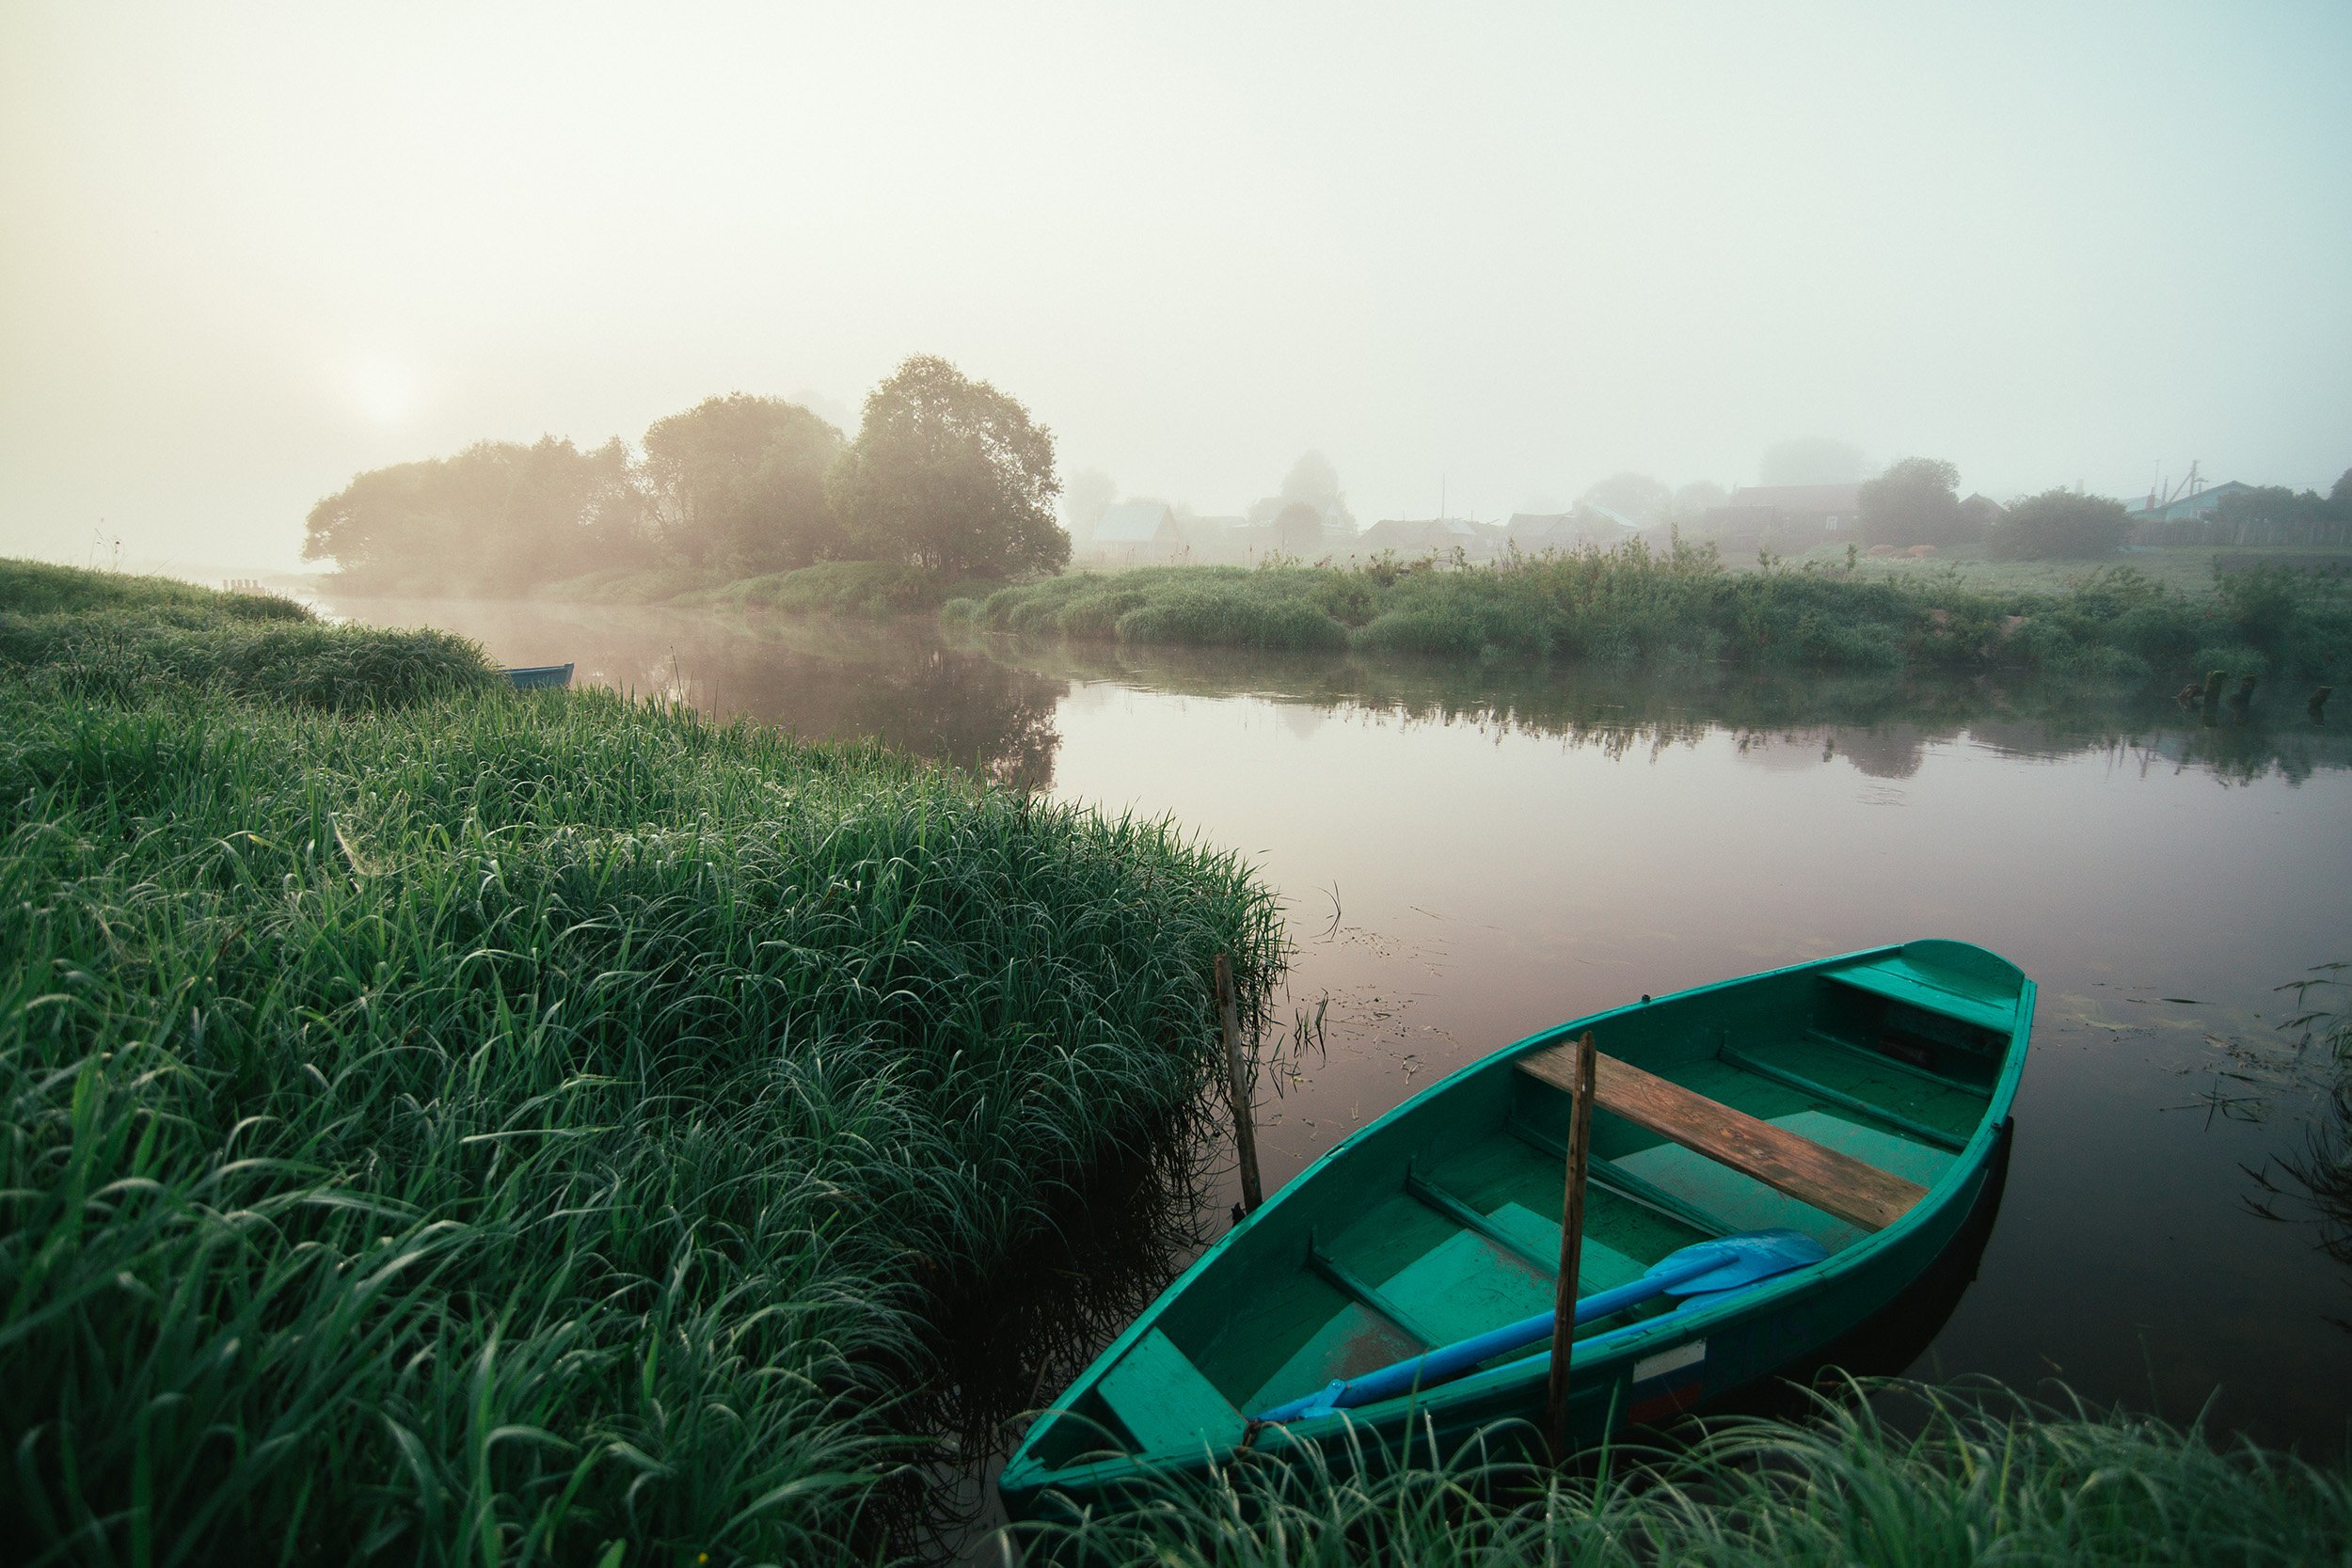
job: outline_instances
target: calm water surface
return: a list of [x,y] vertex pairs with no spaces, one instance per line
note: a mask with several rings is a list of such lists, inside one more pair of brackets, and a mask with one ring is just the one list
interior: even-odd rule
[[2352,956],[2352,736],[2309,724],[2298,702],[2273,700],[2246,724],[2209,727],[2164,703],[2106,708],[2029,694],[1820,681],[1781,685],[1638,683],[1590,673],[1370,666],[1336,659],[1093,657],[944,641],[930,627],[701,616],[596,607],[357,602],[331,607],[365,621],[455,628],[510,664],[579,661],[582,680],[661,691],[818,736],[865,736],[1109,810],[1168,816],[1250,857],[1284,898],[1297,948],[1289,1006],[1324,1015],[1325,1048],[1277,1077],[1258,1137],[1270,1190],[1359,1126],[1450,1070],[1562,1019],[1774,965],[1926,935],[1977,942],[2017,961],[2041,986],[2009,1182],[1973,1285],[1940,1304],[1888,1372],[1989,1373],[2026,1387],[2058,1376],[2078,1391],[2319,1449],[2342,1445],[2352,1412],[2352,1271],[2321,1244],[2347,1223],[2320,1212],[2281,1165],[2328,1131],[2326,1065],[2299,1046],[2294,982]]

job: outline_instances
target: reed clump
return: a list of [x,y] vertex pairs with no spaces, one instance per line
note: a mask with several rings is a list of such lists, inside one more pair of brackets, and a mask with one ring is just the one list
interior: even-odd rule
[[2352,1547],[2352,1467],[2319,1465],[2137,1416],[2036,1403],[1990,1384],[1959,1390],[1879,1383],[1822,1401],[1809,1421],[1744,1418],[1708,1422],[1684,1449],[1608,1453],[1583,1474],[1564,1475],[1519,1462],[1527,1433],[1499,1431],[1454,1454],[1381,1452],[1365,1446],[1334,1458],[1250,1456],[1200,1485],[1165,1490],[1082,1518],[1015,1528],[1011,1541],[1057,1562],[1194,1568],[1352,1563],[1654,1568],[1659,1564],[1845,1568],[1853,1563],[2178,1564],[2185,1568],[2250,1568],[2342,1561]]
[[[238,695],[241,626],[177,627],[218,640],[214,667],[155,659],[104,683],[18,658],[0,671],[0,1100],[8,1106],[0,1179],[0,1530],[27,1562],[824,1560],[886,1552],[890,1483],[928,1453],[912,1409],[942,1376],[927,1328],[1082,1196],[1089,1169],[1160,1139],[1196,1105],[1220,1062],[1208,983],[1216,953],[1232,953],[1249,1006],[1262,1006],[1280,954],[1277,912],[1245,865],[1151,823],[1104,819],[862,749],[822,748],[602,693],[517,695],[484,679],[350,704]],[[48,644],[82,657],[93,644],[51,626]]]
[[1052,578],[948,605],[948,613],[993,630],[1084,641],[1305,649],[1330,648],[1517,660],[1578,659],[1648,668],[1716,663],[1852,672],[2004,671],[2135,681],[2208,668],[2325,676],[2352,667],[2352,596],[2312,574],[2277,572],[2225,576],[2213,594],[2191,596],[2124,567],[2095,572],[2055,593],[1984,589],[1953,573],[1895,580],[1816,562],[1731,573],[1711,546],[1651,550],[1637,542],[1617,549],[1521,557],[1470,565],[1384,560],[1352,565],[1169,566]]

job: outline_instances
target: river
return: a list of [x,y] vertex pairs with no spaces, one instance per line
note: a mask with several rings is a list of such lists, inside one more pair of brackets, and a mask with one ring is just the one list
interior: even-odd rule
[[[1983,1372],[2029,1390],[2058,1378],[2077,1392],[2321,1452],[2344,1444],[2352,1379],[2352,1251],[2285,1164],[2328,1130],[2328,1075],[2290,986],[2352,958],[2352,723],[2318,727],[2283,695],[2214,723],[2161,701],[2091,702],[2061,693],[1840,680],[1648,682],[1596,672],[1359,663],[1349,658],[1107,653],[960,642],[932,627],[580,606],[358,601],[327,606],[358,620],[456,629],[508,664],[578,661],[580,680],[673,696],[818,737],[862,736],[1109,811],[1162,816],[1249,856],[1282,896],[1296,945],[1284,1017],[1322,1015],[1321,1041],[1262,1086],[1259,1145],[1270,1191],[1367,1120],[1451,1070],[1559,1020],[1766,967],[1927,935],[1976,942],[2017,961],[2041,988],[2008,1184],[1976,1274],[1883,1370],[1943,1378]],[[1207,1210],[1231,1202],[1231,1169],[1213,1176]]]

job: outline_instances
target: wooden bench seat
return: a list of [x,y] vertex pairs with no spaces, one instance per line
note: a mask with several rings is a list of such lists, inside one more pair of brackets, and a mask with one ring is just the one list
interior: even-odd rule
[[[1891,1225],[1926,1195],[1923,1187],[1603,1053],[1596,1065],[1595,1106],[1632,1122],[1837,1218],[1875,1232]],[[1575,1092],[1575,1046],[1566,1043],[1530,1054],[1517,1064],[1518,1069],[1564,1092]]]

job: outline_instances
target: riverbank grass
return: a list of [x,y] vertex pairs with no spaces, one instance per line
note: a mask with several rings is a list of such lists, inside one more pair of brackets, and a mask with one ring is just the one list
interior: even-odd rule
[[1243,866],[1153,824],[1104,819],[864,750],[818,747],[601,693],[512,693],[461,642],[264,614],[338,654],[464,656],[468,679],[359,695],[246,666],[246,607],[172,593],[84,612],[169,629],[177,650],[123,674],[86,669],[101,636],[51,626],[56,600],[11,599],[0,685],[0,1095],[8,1106],[0,1226],[0,1519],[29,1558],[97,1561],[816,1560],[888,1553],[893,1481],[929,1453],[909,1404],[946,1383],[927,1329],[1078,1197],[1088,1170],[1180,1127],[1220,1066],[1208,975],[1227,951],[1254,1006],[1279,959],[1272,905]]
[[[2106,560],[2010,560],[1992,557],[1982,544],[1947,547],[1924,558],[1862,556],[1856,562],[1857,573],[1899,581],[1917,581],[1950,576],[1967,587],[1993,592],[2023,591],[2049,594],[2061,594],[2102,571],[2123,567],[2193,599],[2212,595],[2221,571],[2255,570],[2271,564],[2307,570],[2322,563],[2337,573],[2352,573],[2352,549],[2298,546],[2138,546]],[[1844,546],[1825,545],[1788,559],[1783,564],[1802,569],[1808,562],[1820,570],[1844,567]],[[1729,562],[1736,569],[1747,568],[1751,562]]]
[[1856,671],[2018,672],[2111,680],[2183,680],[2213,671],[2328,679],[2352,668],[2352,594],[2310,573],[2261,572],[2222,577],[2214,594],[2192,597],[2123,566],[2091,571],[2053,593],[1980,587],[1950,570],[1902,578],[1819,562],[1730,572],[1712,550],[1684,546],[1655,553],[1639,546],[1458,566],[1382,561],[1366,565],[1168,566],[1055,578],[947,604],[946,616],[988,630],[1076,641],[1297,649],[1324,648],[1524,661],[1581,658],[1622,666],[1668,669],[1708,664]]
[[1843,1568],[1857,1563],[2179,1564],[2181,1568],[2272,1568],[2343,1561],[2352,1549],[2352,1466],[2317,1465],[2126,1414],[2035,1405],[1994,1386],[1954,1390],[1883,1384],[1820,1402],[1810,1420],[1732,1418],[1706,1424],[1688,1449],[1587,1455],[1583,1473],[1565,1475],[1491,1457],[1482,1445],[1446,1455],[1355,1450],[1333,1461],[1250,1456],[1204,1485],[1168,1491],[1085,1517],[1014,1529],[1011,1539],[1058,1562],[1181,1568],[1263,1568],[1274,1564],[1625,1568],[1702,1563],[1711,1568]]

